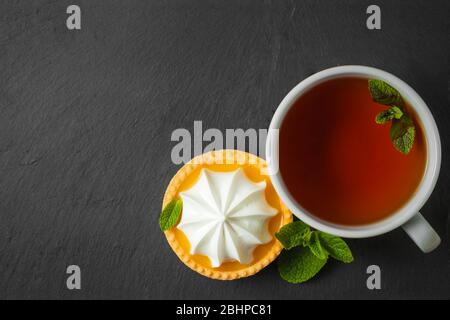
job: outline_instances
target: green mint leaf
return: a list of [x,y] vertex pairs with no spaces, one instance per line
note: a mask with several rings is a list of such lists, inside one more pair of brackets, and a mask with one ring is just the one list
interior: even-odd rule
[[302,283],[314,277],[322,268],[326,263],[328,259],[318,259],[309,249],[301,247],[296,247],[290,250],[283,250],[278,260],[278,269],[281,277],[286,281],[292,283]]
[[319,233],[318,231],[314,231],[311,236],[310,243],[309,241],[308,246],[311,251],[317,258],[322,259],[327,259],[328,257],[328,253],[326,249],[322,246],[321,241],[319,237]]
[[402,111],[399,107],[395,106],[381,112],[376,116],[375,121],[378,124],[384,124],[394,119],[399,119],[403,116],[403,112]]
[[415,129],[414,124],[411,118],[405,113],[399,120],[396,119],[392,121],[392,126],[390,130],[390,137],[393,144],[396,149],[402,153],[405,154],[409,153],[413,146],[415,135]]
[[275,237],[279,240],[285,249],[290,249],[297,246],[304,245],[309,241],[308,236],[310,233],[310,227],[301,221],[295,221],[282,227],[279,231],[275,233]]
[[322,245],[331,256],[335,259],[341,261],[345,263],[349,263],[353,261],[353,257],[352,253],[350,249],[344,240],[336,236],[332,235],[322,232],[318,231],[319,238]]
[[394,115],[390,109],[380,112],[380,113],[376,115],[375,122],[378,124],[384,124],[394,119]]
[[177,200],[173,200],[165,206],[163,210],[160,215],[159,220],[160,229],[163,231],[166,231],[170,229],[176,225],[180,216],[182,208],[182,201],[183,200],[179,199]]
[[370,79],[368,82],[369,89],[373,100],[378,103],[391,106],[392,105],[403,106],[403,100],[399,92],[394,88],[385,82],[381,80]]
[[396,106],[392,106],[389,110],[392,110],[395,119],[401,119],[404,113],[403,112],[400,108]]

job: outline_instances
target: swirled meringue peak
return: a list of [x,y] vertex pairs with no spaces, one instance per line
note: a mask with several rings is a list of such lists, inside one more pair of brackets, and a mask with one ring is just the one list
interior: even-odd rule
[[252,262],[254,249],[259,245],[270,242],[272,237],[268,229],[268,220],[277,214],[277,210],[268,204],[265,197],[266,182],[255,183],[249,180],[241,169],[230,172],[218,172],[202,169],[199,179],[193,187],[180,194],[183,202],[183,210],[181,220],[177,227],[185,234],[191,245],[190,254],[199,254],[207,256],[210,260],[212,267],[219,267],[222,263],[230,261],[238,261],[243,264],[248,264]]

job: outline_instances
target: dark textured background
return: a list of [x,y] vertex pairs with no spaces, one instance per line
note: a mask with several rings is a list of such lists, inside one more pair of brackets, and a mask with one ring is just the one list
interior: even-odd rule
[[[305,0],[301,1],[60,1],[1,1],[0,6],[0,298],[274,298],[450,298],[449,192],[450,184],[449,33],[450,1],[375,1],[382,9],[382,31],[366,30],[366,8],[372,1]],[[443,146],[443,166],[436,190],[422,211],[443,238],[440,248],[429,255],[422,254],[401,229],[373,239],[349,241],[356,259],[351,266],[330,262],[316,279],[303,285],[290,285],[281,280],[274,265],[247,279],[230,282],[213,281],[198,275],[180,263],[167,244],[157,225],[163,191],[178,167],[171,163],[171,132],[179,126],[193,131],[193,120],[203,120],[203,128],[267,128],[278,103],[293,86],[310,74],[325,68],[344,64],[362,64],[381,68],[393,73],[412,85],[429,105],[440,129]],[[82,31],[68,31],[65,26],[67,6],[74,2],[82,8]],[[71,263],[82,268],[82,291],[67,291],[65,269]],[[366,266],[377,263],[382,269],[382,291],[366,290]]]

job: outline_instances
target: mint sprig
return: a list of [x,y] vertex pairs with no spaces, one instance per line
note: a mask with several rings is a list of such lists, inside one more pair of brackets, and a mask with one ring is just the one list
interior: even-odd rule
[[399,92],[393,87],[381,80],[370,79],[368,83],[369,90],[373,100],[378,103],[390,106],[390,108],[381,112],[376,116],[375,121],[378,124],[386,124],[387,122],[391,122],[390,138],[395,149],[404,154],[408,154],[411,150],[413,146],[415,135],[415,127],[411,117],[403,110],[404,102]]
[[281,277],[285,280],[291,283],[301,283],[307,281],[313,277],[321,270],[328,260],[329,256],[337,260],[348,263],[354,260],[351,251],[345,241],[338,237],[319,231],[314,231],[308,226],[299,220],[282,227],[275,235],[285,248],[278,259],[278,269]]
[[163,231],[166,231],[174,227],[177,223],[179,219],[182,209],[182,200],[180,199],[175,199],[168,203],[164,208],[160,215],[159,220],[160,229]]

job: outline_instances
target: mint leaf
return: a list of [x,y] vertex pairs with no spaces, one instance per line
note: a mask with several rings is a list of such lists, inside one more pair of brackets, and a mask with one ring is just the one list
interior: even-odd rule
[[311,251],[306,248],[300,247],[296,247],[290,250],[283,250],[278,260],[278,269],[281,277],[286,281],[292,283],[302,283],[314,277],[322,268],[326,263],[328,259],[318,259]]
[[392,106],[389,110],[391,110],[393,112],[395,120],[396,119],[401,119],[404,113],[403,112],[400,108],[396,106]]
[[319,237],[319,233],[318,231],[314,231],[311,236],[310,243],[309,241],[308,246],[311,251],[317,258],[322,259],[327,259],[328,255],[328,253],[326,249],[322,246],[321,241]]
[[310,227],[301,221],[295,221],[282,227],[279,231],[275,233],[275,237],[279,240],[285,249],[290,249],[297,246],[304,245],[310,240],[308,239],[310,231]]
[[390,111],[392,110],[388,109],[381,112],[376,116],[375,121],[378,124],[384,124],[394,119],[394,114]]
[[317,231],[321,243],[323,247],[334,259],[341,261],[345,263],[349,263],[353,261],[352,253],[350,249],[344,240],[336,236],[331,235],[323,232]]
[[391,140],[395,148],[402,153],[405,154],[409,153],[412,148],[415,136],[415,129],[414,124],[411,118],[406,114],[398,120],[393,120],[392,126],[390,130],[390,134]]
[[403,116],[403,112],[402,111],[399,107],[395,106],[392,107],[382,112],[381,112],[376,116],[375,121],[378,124],[384,124],[394,119],[399,119]]
[[166,231],[170,229],[176,225],[180,216],[182,208],[182,201],[183,200],[179,199],[177,200],[173,200],[167,204],[161,213],[159,218],[159,222],[160,228],[162,231]]
[[373,100],[378,103],[391,106],[392,105],[403,106],[403,100],[399,92],[394,88],[385,82],[381,80],[370,79],[372,80],[368,80],[368,84],[371,95]]

